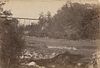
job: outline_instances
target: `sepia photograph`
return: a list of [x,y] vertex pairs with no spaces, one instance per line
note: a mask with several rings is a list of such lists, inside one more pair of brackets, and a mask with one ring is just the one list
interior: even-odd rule
[[100,0],[0,0],[0,68],[100,68]]

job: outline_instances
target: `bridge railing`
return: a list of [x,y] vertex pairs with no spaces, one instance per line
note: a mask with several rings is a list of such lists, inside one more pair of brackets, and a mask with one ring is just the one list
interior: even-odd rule
[[6,16],[5,15],[3,16],[4,15],[0,16],[2,18],[14,18],[19,19],[30,20],[38,20],[40,19],[30,18],[24,18],[18,17]]

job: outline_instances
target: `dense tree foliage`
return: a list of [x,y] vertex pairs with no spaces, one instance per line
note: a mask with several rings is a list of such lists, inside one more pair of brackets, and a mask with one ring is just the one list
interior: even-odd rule
[[5,13],[8,13],[6,12],[4,13],[3,14],[5,15],[5,18],[1,18],[0,16],[0,47],[1,45],[0,52],[0,64],[1,68],[18,68],[18,67],[20,63],[19,64],[20,60],[19,59],[21,55],[23,47],[24,47],[24,41],[22,37],[23,37],[22,34],[23,36],[22,31],[22,30],[23,29],[19,28],[18,24],[18,20],[14,18],[9,19],[7,18],[6,17],[9,16],[9,12],[7,15]]
[[59,34],[61,34],[57,36],[60,37],[63,37],[64,35],[64,39],[66,36],[66,39],[95,39],[99,30],[99,20],[100,6],[91,4],[85,4],[73,3],[69,3],[71,4],[67,4],[62,7],[61,10],[58,10],[57,14],[53,17],[54,19],[52,24],[50,25],[49,26],[53,28],[52,30],[54,31],[53,34],[54,32],[53,36],[55,35],[56,37],[58,33]]
[[100,6],[96,4],[89,4],[73,3],[69,3],[65,4],[60,10],[58,10],[56,14],[52,17],[50,12],[47,13],[47,15],[44,15],[42,12],[40,15],[38,24],[34,25],[31,25],[32,28],[30,28],[31,32],[28,33],[35,36],[39,35],[37,36],[43,37],[58,38],[73,39],[75,40],[80,39],[95,39],[100,37],[98,37],[99,33],[99,20],[100,22],[99,16],[100,10]]

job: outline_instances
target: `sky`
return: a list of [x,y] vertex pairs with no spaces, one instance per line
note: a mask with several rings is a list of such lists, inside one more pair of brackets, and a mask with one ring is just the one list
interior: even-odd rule
[[8,9],[12,11],[14,16],[21,17],[27,17],[34,18],[38,18],[40,13],[42,12],[47,13],[49,10],[52,14],[53,16],[59,8],[60,9],[66,2],[65,0],[59,0],[61,1],[56,0],[52,1],[48,0],[13,0],[8,2],[7,3],[4,7],[4,8],[8,10]]
[[[4,7],[5,9],[10,10],[13,12],[13,16],[18,17],[25,17],[34,18],[38,18],[40,13],[42,12],[47,13],[49,10],[52,14],[53,16],[57,11],[58,10],[65,4],[68,0],[7,0],[8,1]],[[70,1],[81,1],[79,2],[86,1],[97,1],[95,0],[69,0]]]
[[[71,1],[75,2],[73,1],[77,2],[75,1],[79,2],[83,2],[82,3],[86,1],[90,1],[88,2],[92,1],[93,2],[97,0],[6,0],[7,2],[4,6],[4,10],[11,10],[11,12],[12,12],[14,17],[18,17],[29,18],[35,18],[35,19],[39,18],[40,13],[43,12],[45,14],[49,11],[50,11],[52,16],[56,14],[57,10],[58,10],[65,4],[67,3],[65,2]],[[19,22],[26,24],[31,24],[27,21],[23,21],[23,20]],[[34,21],[32,22],[36,22],[38,21]],[[1,1],[3,0],[0,0]]]

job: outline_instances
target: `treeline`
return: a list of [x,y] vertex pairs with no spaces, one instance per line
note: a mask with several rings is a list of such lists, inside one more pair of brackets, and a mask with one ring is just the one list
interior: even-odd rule
[[42,12],[40,15],[38,24],[33,24],[25,26],[25,28],[24,28],[27,34],[28,35],[40,37],[58,38],[68,39],[72,40],[71,39],[75,40],[80,39],[100,39],[99,34],[99,29],[100,31],[99,24],[100,20],[99,17],[100,19],[99,15],[100,11],[100,6],[96,4],[89,4],[73,3],[69,3],[65,4],[60,10],[58,10],[56,14],[52,17],[50,12],[47,13],[47,15],[44,15]]

